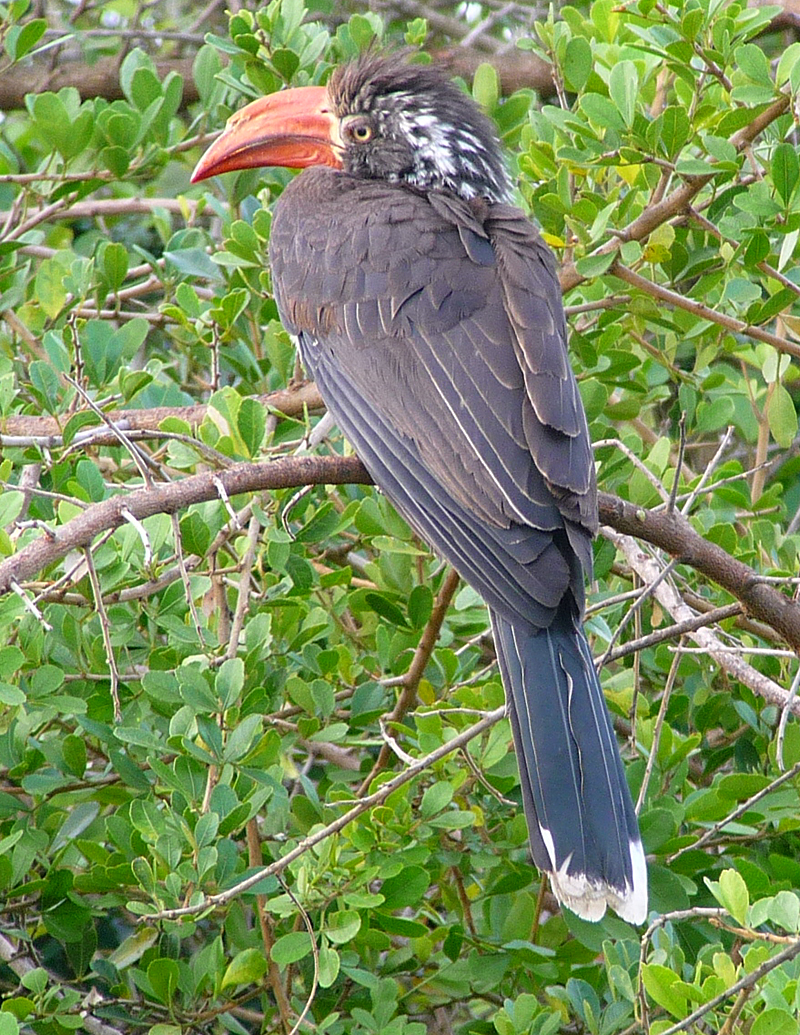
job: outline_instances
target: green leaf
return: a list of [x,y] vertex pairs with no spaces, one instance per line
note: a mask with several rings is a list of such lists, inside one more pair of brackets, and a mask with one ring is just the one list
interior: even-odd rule
[[248,457],[255,457],[263,445],[266,428],[266,411],[264,406],[257,400],[250,398],[244,398],[237,414],[237,425],[240,437],[246,449]]
[[72,120],[61,93],[44,92],[28,98],[28,107],[39,131],[47,141],[50,147],[54,147],[63,157],[68,157],[70,153],[70,137]]
[[783,385],[775,382],[768,404],[768,419],[770,431],[774,439],[781,448],[788,449],[794,440],[798,430],[798,416],[791,396]]
[[679,975],[665,966],[652,963],[642,966],[642,976],[644,987],[655,1003],[662,1007],[672,1016],[678,1019],[684,1019],[689,1013],[686,993],[673,987],[678,984],[683,984]]
[[408,623],[405,616],[400,608],[385,596],[381,594],[373,592],[366,592],[364,596],[365,601],[375,612],[395,626],[407,627]]
[[101,164],[119,179],[123,179],[130,165],[130,156],[129,152],[125,147],[117,146],[110,146],[102,149],[99,156]]
[[271,958],[281,967],[297,962],[311,953],[311,941],[307,931],[297,931],[282,936],[276,940],[271,949]]
[[184,550],[188,553],[203,557],[211,541],[211,531],[199,512],[193,510],[188,512],[180,521],[181,540]]
[[430,876],[428,871],[418,866],[407,866],[397,876],[388,878],[383,881],[380,890],[385,900],[384,909],[388,911],[400,909],[420,904],[422,899],[430,884]]
[[53,259],[44,259],[39,266],[35,281],[35,292],[37,300],[48,317],[53,320],[61,311],[66,301],[67,293],[64,287],[64,271],[60,264]]
[[120,66],[119,77],[120,85],[125,96],[131,104],[135,104],[133,93],[133,79],[137,72],[142,69],[154,74],[154,66],[151,58],[140,47],[133,47],[126,55]]
[[757,1016],[750,1029],[749,1035],[794,1035],[797,1031],[797,1017],[790,1011],[775,1007],[766,1009]]
[[497,106],[500,90],[497,72],[494,66],[487,62],[481,62],[474,73],[472,93],[475,100],[485,111],[490,112]]
[[65,766],[70,773],[79,779],[83,778],[87,762],[86,744],[84,739],[73,734],[68,734],[64,739],[62,745],[62,753]]
[[742,925],[746,924],[749,901],[749,894],[746,883],[740,874],[732,868],[722,871],[719,882],[715,882],[705,878],[706,883],[714,896],[736,921]]
[[576,267],[579,274],[586,279],[591,279],[599,276],[606,272],[615,260],[617,256],[614,252],[604,254],[588,255],[583,257],[576,262]]
[[164,958],[159,958],[152,961],[147,968],[147,976],[156,998],[166,1004],[170,1004],[178,985],[180,973],[178,963],[172,959]]
[[[340,957],[338,952],[333,948],[329,946],[323,946],[319,951],[319,983],[322,988],[329,988],[334,984],[338,976],[340,969]],[[4,1035],[1,1031],[0,1035]]]
[[406,44],[416,49],[424,46],[428,33],[428,26],[427,19],[423,17],[419,17],[412,20],[407,23],[405,35],[404,37]]
[[29,368],[31,384],[45,408],[51,413],[57,412],[61,388],[61,384],[58,374],[51,364],[37,359],[31,363]]
[[800,898],[796,893],[785,890],[781,890],[775,897],[769,911],[769,918],[791,934],[797,934],[800,930]]
[[26,694],[18,687],[8,683],[0,681],[0,702],[11,707],[19,706],[24,704],[26,700]]
[[344,944],[354,938],[358,933],[361,927],[361,918],[359,912],[352,910],[343,910],[333,913],[329,913],[326,918],[325,934],[328,939],[335,944]]
[[428,585],[420,585],[414,587],[409,596],[407,605],[409,617],[415,629],[420,629],[429,621],[433,607],[433,593]]
[[736,53],[736,59],[740,69],[753,82],[773,90],[774,86],[770,72],[768,59],[763,49],[755,44],[748,43],[738,47]]
[[697,424],[697,429],[702,432],[715,431],[727,426],[732,422],[734,411],[734,406],[732,398],[726,395],[709,402],[703,402],[698,405]]
[[[6,1012],[9,1005],[8,999],[3,1005],[2,1011],[0,1011],[0,1035],[18,1035],[19,1031],[19,1022],[15,1015],[16,1011],[11,1006],[11,1012]],[[30,1002],[30,1010],[21,1013],[20,1019],[24,1019],[33,1009],[33,1004],[31,1000],[25,1000],[26,1004]],[[20,998],[16,997],[15,1002],[20,1003]]]
[[776,85],[781,86],[789,79],[800,58],[800,42],[795,41],[782,51],[778,64],[776,75]]
[[256,738],[260,732],[263,720],[260,715],[255,714],[246,716],[234,729],[229,736],[223,752],[223,761],[231,763],[237,762],[244,757],[253,745]]
[[129,259],[127,249],[120,243],[111,242],[105,245],[102,254],[102,264],[104,273],[112,292],[117,292],[123,284],[129,268]]
[[[4,527],[11,524],[19,515],[25,502],[25,494],[15,489],[4,489],[0,495],[0,527]],[[0,669],[0,676],[2,673],[2,669]]]
[[217,672],[215,679],[215,688],[223,709],[227,710],[237,702],[243,688],[245,672],[243,659],[237,657],[226,659],[222,664]]
[[300,63],[299,56],[292,50],[285,48],[277,48],[271,52],[271,62],[277,72],[286,82],[290,82],[298,68]]
[[47,23],[45,19],[37,18],[29,21],[21,26],[15,26],[9,31],[5,41],[5,49],[12,61],[19,61],[33,49],[44,34],[47,28]]
[[774,185],[784,204],[788,204],[800,178],[800,161],[795,147],[788,143],[780,143],[775,148],[772,159],[772,173]]
[[563,72],[566,84],[569,89],[580,92],[587,83],[593,67],[593,56],[590,43],[585,37],[577,36],[570,39],[567,43],[563,65]]
[[93,410],[84,410],[76,413],[68,419],[64,427],[62,434],[62,440],[65,447],[70,445],[73,441],[78,432],[87,427],[96,427],[102,423],[102,418]]
[[193,62],[193,75],[204,110],[209,110],[213,96],[220,87],[215,78],[221,69],[221,61],[217,52],[212,46],[204,45],[198,51]]
[[120,970],[122,970],[141,959],[145,952],[158,941],[159,933],[154,927],[141,927],[122,942],[108,957],[110,962]]
[[263,952],[254,948],[249,948],[238,952],[226,969],[221,984],[222,989],[240,985],[257,984],[261,981],[267,971],[267,962]]
[[120,388],[123,399],[126,403],[130,402],[137,394],[149,385],[153,383],[154,379],[153,375],[146,371],[136,370],[129,371],[125,370],[121,370],[119,380]]
[[453,799],[454,789],[451,783],[443,781],[438,781],[427,788],[422,798],[419,809],[421,817],[426,819],[445,809]]
[[135,69],[130,81],[130,91],[132,104],[142,113],[146,112],[151,105],[162,98],[162,86],[155,72],[146,66]]
[[47,971],[40,967],[37,967],[25,973],[20,978],[20,983],[23,987],[37,995],[42,995],[48,987],[49,979]]
[[624,60],[613,64],[609,78],[609,94],[621,115],[626,126],[630,127],[633,122],[639,90],[639,80],[636,66],[633,61]]
[[296,534],[295,538],[297,542],[306,543],[317,543],[328,539],[340,523],[340,516],[331,502],[325,501],[317,510],[310,519]]

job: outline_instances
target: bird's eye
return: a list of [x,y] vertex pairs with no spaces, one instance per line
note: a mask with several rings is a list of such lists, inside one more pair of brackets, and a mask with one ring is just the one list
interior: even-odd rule
[[350,135],[352,139],[359,143],[365,143],[370,141],[373,136],[373,129],[368,123],[364,122],[354,123],[350,128]]

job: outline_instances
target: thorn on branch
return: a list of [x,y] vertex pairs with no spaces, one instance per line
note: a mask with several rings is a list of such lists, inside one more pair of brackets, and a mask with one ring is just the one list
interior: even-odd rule
[[123,507],[119,514],[130,524],[135,528],[143,544],[144,550],[144,569],[149,570],[152,564],[153,559],[153,555],[149,537],[147,531],[144,526],[127,508]]
[[42,624],[46,631],[52,631],[52,627],[46,620],[41,612],[29,598],[25,592],[16,580],[12,579],[9,583],[10,587],[13,591],[21,600],[25,609]]

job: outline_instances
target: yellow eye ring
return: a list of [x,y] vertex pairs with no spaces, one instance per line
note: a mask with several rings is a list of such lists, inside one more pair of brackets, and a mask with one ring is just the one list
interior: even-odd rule
[[359,143],[365,143],[371,140],[373,135],[372,127],[365,123],[361,123],[352,127],[351,132],[352,138]]

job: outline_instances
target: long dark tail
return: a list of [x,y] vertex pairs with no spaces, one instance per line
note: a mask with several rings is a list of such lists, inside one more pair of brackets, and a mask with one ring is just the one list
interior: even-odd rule
[[493,612],[492,621],[519,764],[523,799],[534,861],[539,869],[548,872],[556,897],[584,919],[599,920],[609,905],[631,923],[642,923],[647,917],[647,871],[635,813],[609,716],[586,638],[578,620],[565,605],[550,627],[543,630],[510,622]]

